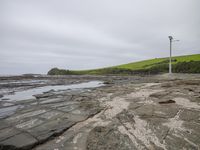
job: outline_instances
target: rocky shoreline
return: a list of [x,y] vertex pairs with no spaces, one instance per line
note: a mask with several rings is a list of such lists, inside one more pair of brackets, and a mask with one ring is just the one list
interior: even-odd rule
[[154,149],[175,149],[200,149],[200,75],[184,74],[176,74],[172,75],[164,74],[165,75],[143,76],[60,76],[53,77],[51,76],[23,77],[0,77],[0,95],[10,94],[28,89],[32,89],[49,85],[65,85],[81,83],[92,81],[103,81],[106,85],[98,87],[75,90],[63,90],[57,91],[51,90],[36,96],[36,98],[32,99],[16,101],[10,101],[1,97],[0,106],[0,150],[8,149],[63,150],[98,150],[107,149],[111,150]]

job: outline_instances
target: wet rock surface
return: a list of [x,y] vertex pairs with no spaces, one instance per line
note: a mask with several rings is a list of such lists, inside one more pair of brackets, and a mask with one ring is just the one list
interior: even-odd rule
[[17,101],[4,100],[1,97],[0,104],[0,149],[8,149],[61,150],[94,150],[107,149],[111,150],[154,149],[159,150],[196,149],[200,149],[200,75],[175,74],[170,76],[166,75],[148,76],[141,77],[139,76],[126,77],[116,76],[65,76],[53,77],[45,76],[29,77],[25,76],[11,77],[0,77],[0,95],[4,96],[10,92],[15,92],[27,89],[50,85],[66,85],[98,80],[104,82],[104,86],[92,88],[85,88],[74,90],[51,90],[37,95],[31,99],[24,99]]

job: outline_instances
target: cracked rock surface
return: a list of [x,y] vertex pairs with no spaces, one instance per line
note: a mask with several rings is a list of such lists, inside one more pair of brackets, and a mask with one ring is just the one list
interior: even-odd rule
[[11,101],[1,98],[0,105],[0,149],[11,149],[58,150],[101,150],[105,149],[114,150],[155,150],[200,149],[200,75],[177,74],[171,75],[163,74],[165,75],[146,76],[142,77],[138,76],[89,76],[45,77],[40,77],[34,78],[35,82],[30,82],[33,78],[16,77],[10,78],[8,77],[0,78],[1,84],[0,95],[7,93],[25,89],[26,87],[33,88],[40,86],[49,85],[71,84],[92,81],[96,80],[103,81],[106,85],[94,88],[74,90],[65,90],[57,91],[53,90],[37,95],[35,99],[29,99],[17,101]]

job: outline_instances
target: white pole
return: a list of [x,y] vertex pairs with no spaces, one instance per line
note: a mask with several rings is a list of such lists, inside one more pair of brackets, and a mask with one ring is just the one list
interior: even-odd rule
[[173,37],[171,36],[169,36],[170,44],[170,51],[169,64],[169,74],[173,73],[172,72],[172,63],[171,65],[172,61],[172,57],[171,59],[172,55],[172,43]]

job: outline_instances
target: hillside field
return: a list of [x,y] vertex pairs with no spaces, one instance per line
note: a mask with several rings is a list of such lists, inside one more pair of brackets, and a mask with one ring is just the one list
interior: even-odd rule
[[[168,70],[169,58],[165,57],[167,58],[158,58],[147,60],[130,63],[117,66],[110,67],[97,69],[87,70],[82,70],[78,71],[72,70],[68,70],[55,68],[51,69],[48,73],[50,75],[61,75],[76,74],[74,75],[89,74],[99,75],[110,74],[149,74],[164,73],[168,72]],[[177,56],[172,58],[172,71],[178,73],[200,73],[200,54],[193,54],[195,55],[191,55]]]

